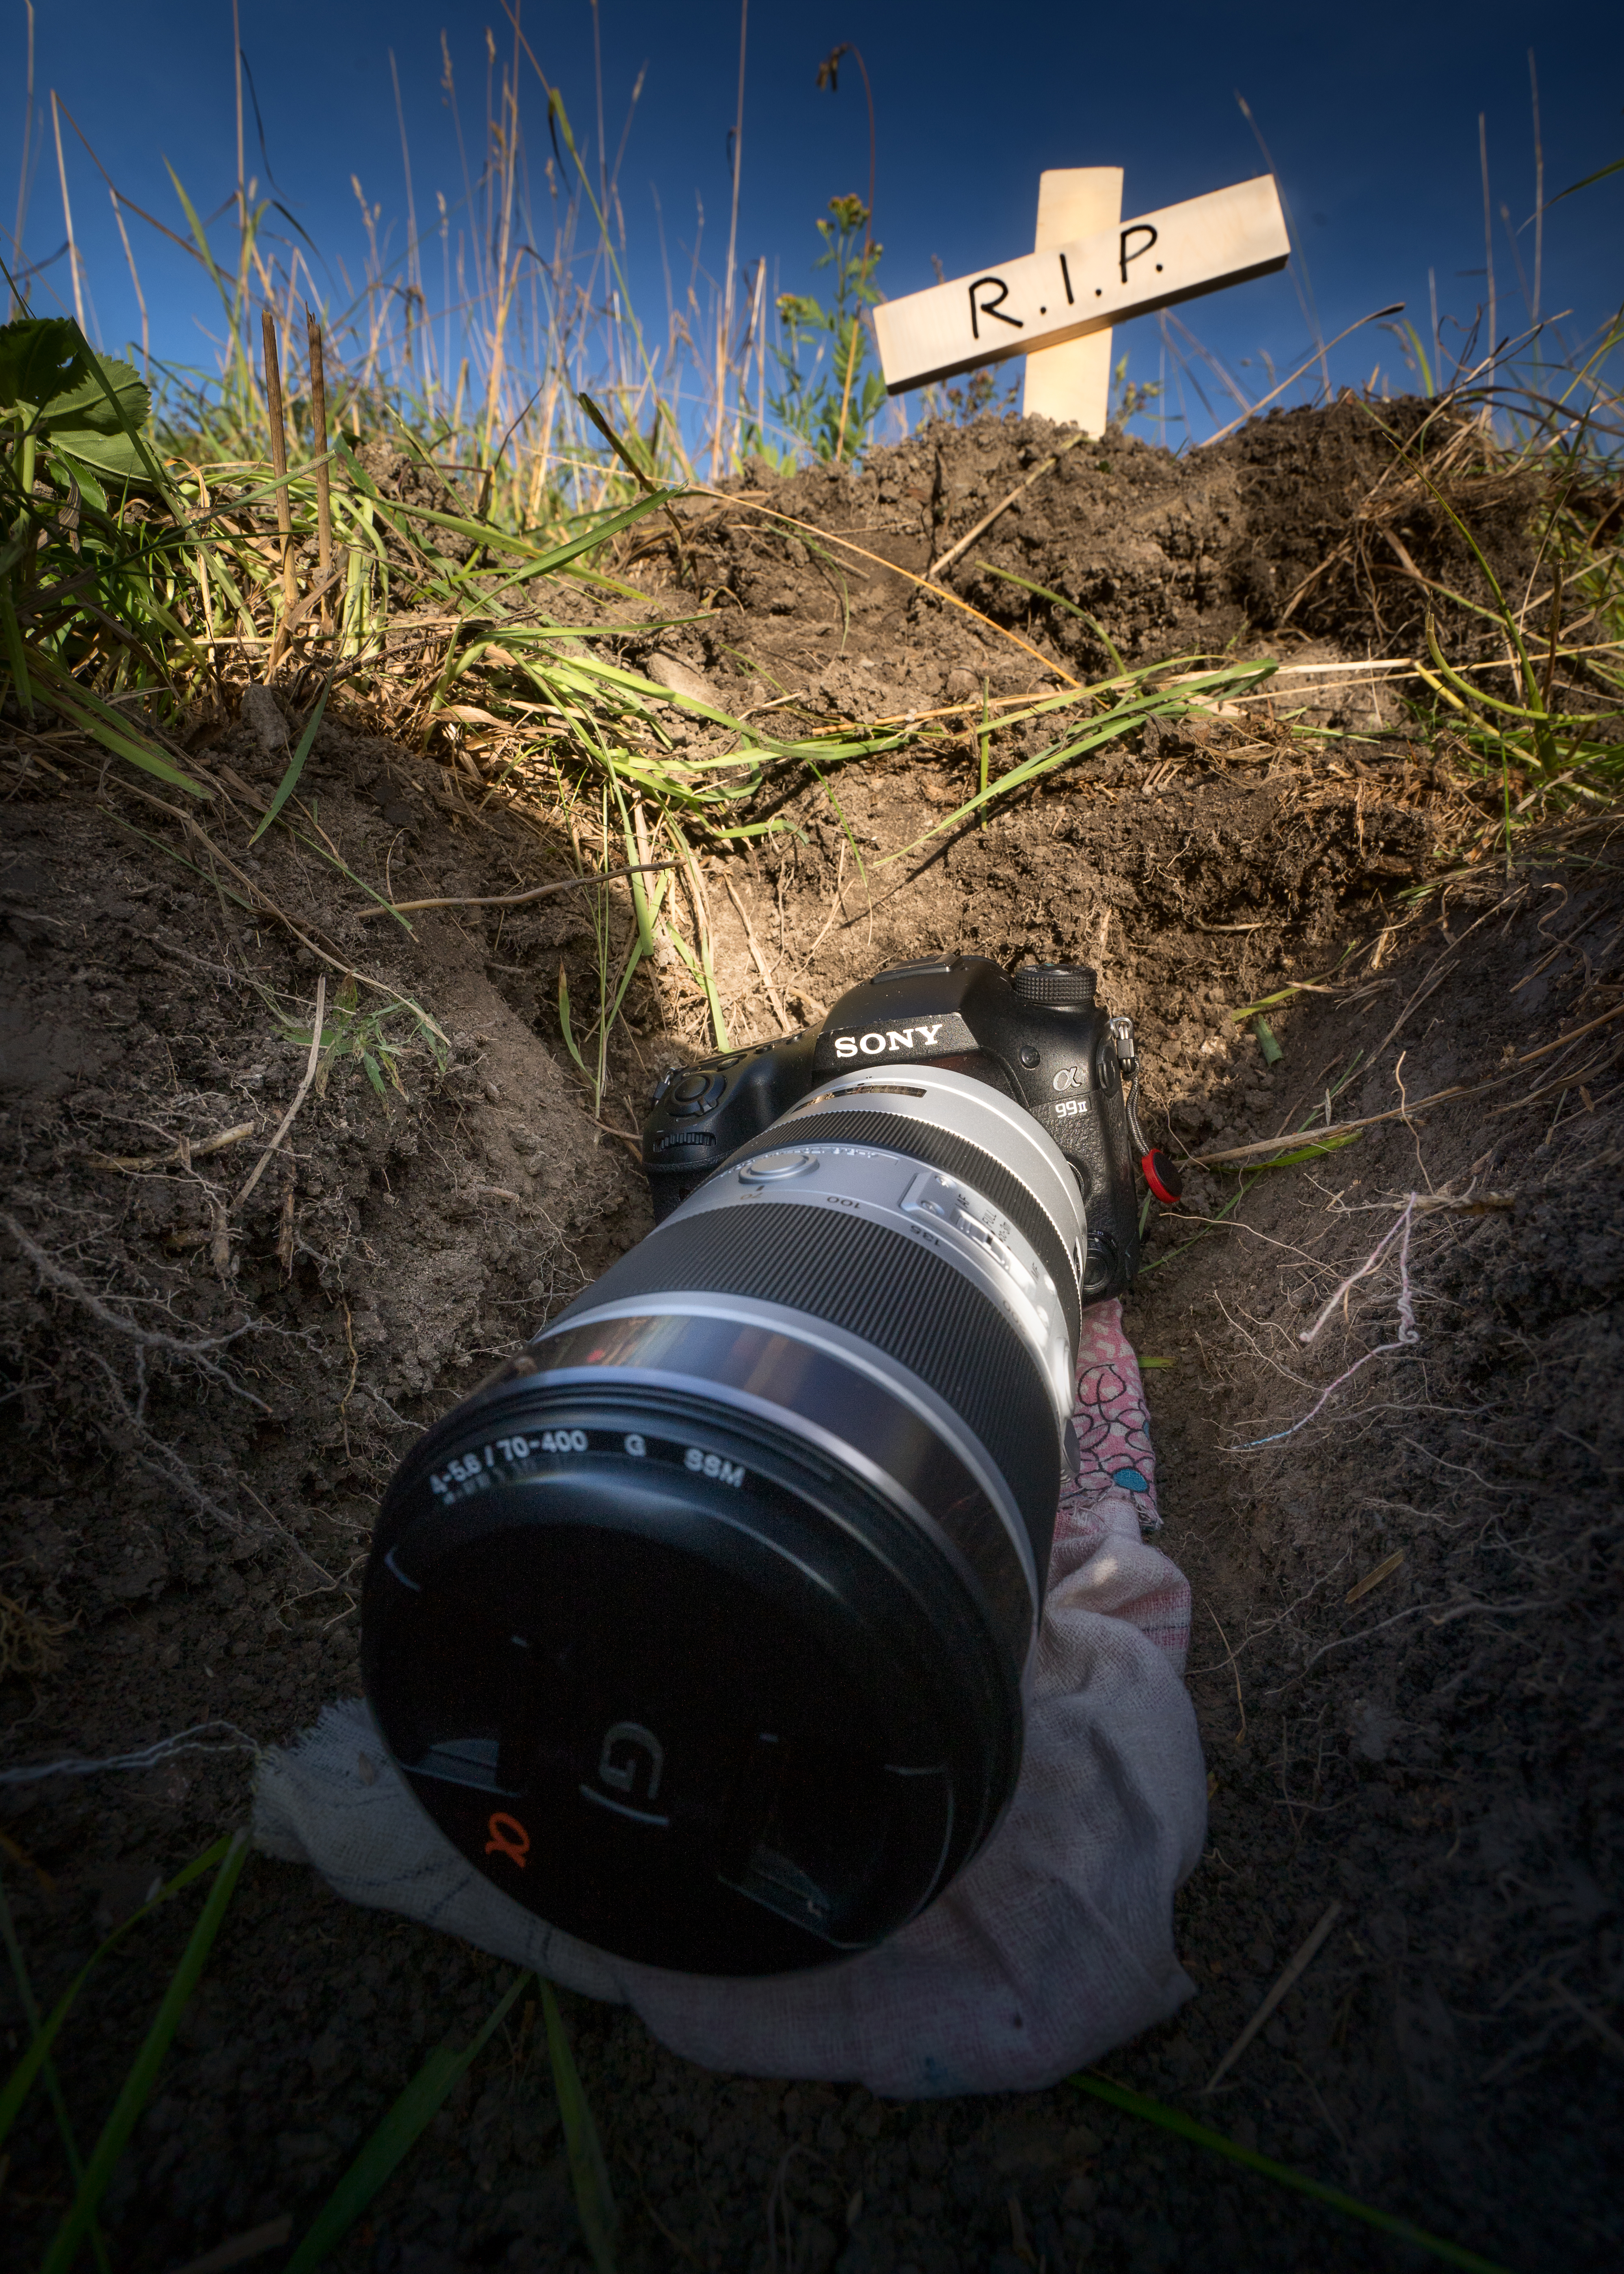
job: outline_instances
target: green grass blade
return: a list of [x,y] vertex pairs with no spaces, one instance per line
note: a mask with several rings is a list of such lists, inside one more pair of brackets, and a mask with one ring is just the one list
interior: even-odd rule
[[174,787],[182,787],[198,798],[207,800],[210,793],[179,769],[156,745],[133,736],[117,713],[99,697],[74,681],[55,659],[34,651],[35,685],[41,700],[102,746]]
[[329,673],[282,778],[260,823],[249,840],[251,846],[258,842],[274,823],[296,788],[322,719],[333,683],[333,675]]
[[[861,849],[837,797],[818,767],[808,760],[808,769],[813,774],[834,811],[844,836],[853,853],[860,878],[867,887],[868,879]],[[985,752],[983,749],[983,776],[985,769]]]
[[664,892],[665,877],[647,880],[638,872],[639,855],[622,785],[617,772],[612,779],[612,787],[619,812],[630,892],[635,916],[641,954],[651,956],[655,952],[654,918]]
[[598,2130],[577,2071],[552,1984],[543,1978],[540,1984],[555,2095],[565,2135],[578,2218],[598,2274],[615,2274],[614,2236],[618,2217]]
[[[18,1938],[4,1887],[4,1874],[0,1872],[0,1939],[4,1944],[20,2006],[32,2038],[39,2035],[41,2022],[26,1959]],[[84,2166],[54,2063],[47,2056],[42,2064],[43,2082],[50,2102],[73,2185],[77,2187],[82,2180]],[[109,2274],[109,2263],[101,2233],[93,2222],[88,2236],[100,2274]]]
[[1551,206],[1624,169],[1624,156],[1612,162],[1572,184],[1548,201]]
[[1214,1165],[1238,1167],[1237,1191],[1216,1214],[1202,1221],[1202,1228],[1191,1239],[1140,1265],[1142,1273],[1148,1274],[1187,1252],[1226,1222],[1253,1187],[1257,1178],[1270,1169],[1300,1165],[1357,1141],[1363,1132],[1350,1131],[1297,1147],[1289,1152],[1263,1162]]
[[389,914],[404,932],[415,937],[414,928],[406,916],[392,901],[378,892],[327,846],[289,824],[285,824],[292,836],[337,870],[361,891],[381,910]]
[[1472,2274],[1511,2274],[1507,2267],[1433,2235],[1406,2220],[1380,2210],[1237,2143],[1174,2108],[1117,2085],[1091,2073],[1079,2073],[1067,2082],[1123,2112],[1132,2114],[1391,2235],[1410,2246]]
[[220,295],[223,305],[229,308],[230,303],[229,291],[214,258],[203,224],[174,169],[165,157],[163,162],[193,237],[197,256],[201,261]]
[[[674,816],[667,812],[666,827],[673,846],[685,865],[696,904],[696,942],[699,982],[705,995],[711,1019],[715,1049],[722,1052],[731,1048],[714,968],[713,953],[708,937],[709,925],[698,930],[697,907],[702,888],[696,884],[697,870],[692,851]],[[684,949],[684,960],[693,966],[695,959]],[[680,945],[673,930],[673,942]]]
[[105,807],[97,806],[97,812],[130,833],[137,836],[170,859],[185,867],[203,879],[209,886],[251,914],[255,913],[254,903],[150,832],[142,830]]
[[521,1972],[503,1995],[472,2041],[461,2051],[445,2044],[435,2048],[374,2129],[298,2244],[282,2274],[310,2274],[335,2250],[413,2147],[533,1977]]
[[559,968],[558,1008],[562,1035],[572,1058],[584,1078],[590,1083],[592,1078],[573,1034],[569,995],[565,965],[561,958]]
[[576,399],[584,413],[607,442],[613,451],[643,491],[650,491],[655,486],[647,471],[639,465],[620,437],[616,434],[605,414],[591,396],[582,391],[577,391]]
[[4,2142],[82,1986],[97,1966],[139,1924],[226,1856],[231,1842],[228,1835],[188,1864],[154,1898],[112,1931],[74,1977],[12,2070],[0,2093],[0,2144]]
[[32,722],[34,708],[26,652],[13,606],[9,594],[0,591],[0,639],[19,704],[26,718]]
[[1321,1157],[1357,1141],[1362,1133],[1350,1131],[1304,1144],[1293,1149],[1266,1159],[1235,1164],[1243,1177],[1252,1177],[1269,1170],[1298,1165]]
[[1101,642],[1119,674],[1125,674],[1128,668],[1119,651],[1094,617],[1078,605],[1049,588],[1044,587],[1026,578],[983,561],[977,561],[974,565],[980,570],[996,578],[1017,585],[1070,613],[1082,621]]
[[1284,1054],[1282,1049],[1266,1019],[1259,1013],[1254,1020],[1254,1029],[1265,1063],[1271,1067],[1281,1061]]
[[[906,846],[885,855],[874,865],[881,869],[907,857],[934,838],[956,826],[992,802],[1142,726],[1149,718],[1179,718],[1201,712],[1205,706],[1193,698],[1253,689],[1277,668],[1273,661],[1237,665],[1138,695],[1093,719],[1070,739],[1020,762]],[[1167,666],[1147,666],[1135,677],[1142,680]],[[999,722],[1005,727],[1018,721]]]
[[87,2165],[75,2196],[43,2263],[41,2274],[67,2274],[83,2243],[129,2137],[144,2110],[182,2015],[207,1962],[249,1849],[249,1834],[244,1829],[231,1836],[212,1887],[135,2062],[127,2075]]
[[395,527],[402,521],[443,529],[529,562],[533,572],[564,567],[639,520],[686,494],[681,486],[658,488],[628,506],[592,519],[587,527],[557,546],[543,548],[515,532],[470,518],[402,501],[384,500],[342,440],[335,443],[335,454],[365,494]]

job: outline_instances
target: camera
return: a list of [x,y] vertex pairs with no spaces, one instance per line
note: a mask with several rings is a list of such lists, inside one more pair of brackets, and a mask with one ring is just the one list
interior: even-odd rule
[[1130,1284],[1139,1259],[1136,1160],[1159,1198],[1177,1196],[1171,1165],[1143,1143],[1132,1027],[1099,1005],[1092,969],[946,954],[886,969],[843,995],[821,1028],[667,1072],[643,1133],[657,1227],[410,1451],[385,1495],[364,1586],[363,1678],[380,1736],[420,1804],[477,1871],[551,1925],[620,1956],[693,1973],[755,1976],[818,1967],[876,1945],[928,1907],[986,1844],[1015,1790],[1025,1694],[1070,1434],[1081,1308]]

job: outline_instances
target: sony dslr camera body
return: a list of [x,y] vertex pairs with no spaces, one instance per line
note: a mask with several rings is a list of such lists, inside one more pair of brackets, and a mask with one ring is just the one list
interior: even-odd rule
[[362,1671],[377,1727],[411,1791],[472,1866],[551,1925],[617,1955],[697,1974],[757,1976],[816,1967],[875,1946],[929,1906],[987,1843],[1013,1795],[1057,1501],[1075,1447],[1071,1421],[1082,1307],[1129,1284],[1139,1253],[1135,1152],[1162,1198],[1172,1172],[1139,1136],[1132,1028],[1099,1006],[1091,970],[945,955],[886,970],[844,996],[822,1028],[669,1073],[643,1133],[657,1226],[410,1450],[384,1497],[364,1589]]
[[1009,977],[989,958],[953,954],[895,966],[846,993],[822,1027],[668,1071],[658,1084],[643,1135],[643,1160],[658,1224],[726,1160],[830,1078],[914,1064],[934,1065],[987,1083],[1021,1105],[1053,1139],[1073,1171],[1086,1212],[1088,1238],[1081,1299],[1087,1303],[1123,1292],[1137,1275],[1139,1209],[1133,1170],[1149,1151],[1137,1132],[1135,1048],[1131,1020],[1112,1017],[1097,1003],[1095,972],[1084,966],[1028,965]]

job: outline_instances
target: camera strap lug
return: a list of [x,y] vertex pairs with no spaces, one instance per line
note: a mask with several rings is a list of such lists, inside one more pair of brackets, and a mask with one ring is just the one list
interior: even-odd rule
[[1152,1149],[1144,1134],[1138,1114],[1139,1073],[1135,1036],[1131,1017],[1118,1013],[1109,1020],[1109,1035],[1124,1081],[1126,1113],[1132,1141],[1141,1158]]
[[1176,1166],[1168,1155],[1148,1144],[1139,1117],[1139,1068],[1132,1019],[1119,1013],[1109,1020],[1109,1035],[1124,1078],[1126,1114],[1131,1135],[1139,1159],[1141,1171],[1153,1195],[1166,1206],[1176,1206],[1184,1191]]

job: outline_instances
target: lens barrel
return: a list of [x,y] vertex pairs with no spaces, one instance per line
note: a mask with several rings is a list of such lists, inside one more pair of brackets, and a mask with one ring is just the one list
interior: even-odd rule
[[1070,1408],[1086,1231],[1076,1183],[1053,1141],[1020,1106],[980,1082],[929,1065],[837,1077],[745,1147],[484,1387],[418,1442],[387,1495],[365,1583],[362,1664],[381,1735],[421,1803],[471,1863],[541,1918],[604,1950],[688,1972],[751,1975],[810,1968],[876,1944],[921,1910],[986,1843],[1012,1792],[1019,1766],[1023,1680],[1035,1638]]

